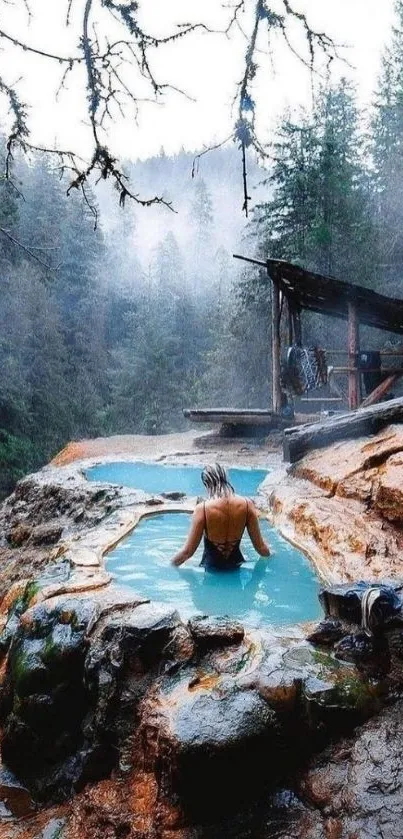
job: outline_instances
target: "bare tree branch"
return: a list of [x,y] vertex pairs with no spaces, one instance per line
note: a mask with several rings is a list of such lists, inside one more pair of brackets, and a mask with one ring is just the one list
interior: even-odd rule
[[[260,155],[265,154],[256,135],[256,103],[253,97],[252,88],[258,69],[257,54],[261,51],[258,47],[258,40],[261,29],[265,27],[269,35],[271,31],[276,30],[280,32],[292,54],[312,72],[315,68],[316,52],[327,58],[328,65],[335,58],[339,58],[337,46],[332,39],[323,32],[317,31],[311,27],[305,14],[295,10],[289,0],[283,0],[284,14],[273,11],[268,0],[256,0],[252,30],[249,37],[245,55],[243,76],[238,84],[237,94],[235,98],[238,103],[238,116],[235,128],[235,138],[239,145],[242,155],[243,188],[244,194],[243,210],[248,216],[248,205],[250,200],[247,187],[246,158],[246,149],[251,147]],[[288,19],[292,19],[301,25],[309,56],[309,61],[293,47],[288,34]],[[235,24],[239,27],[239,14],[245,10],[245,0],[237,0],[227,28],[227,35]]]
[[[0,227],[0,233],[13,243],[17,248],[21,250],[29,256],[29,258],[37,262],[43,268],[47,271],[52,272],[57,271],[59,266],[54,267],[45,262],[36,255],[33,251],[34,249],[25,245],[19,240],[14,237],[9,231],[2,227]],[[39,248],[35,248],[35,250],[39,250]]]
[[70,24],[71,13],[73,2],[73,0],[68,0],[67,10],[66,15],[66,26],[69,26]]
[[202,156],[212,151],[222,147],[231,140],[233,140],[233,133],[227,137],[227,138],[220,142],[213,145],[207,147],[195,156],[193,160],[191,174],[192,178],[194,178],[198,172],[199,168],[199,162]]
[[[105,131],[115,120],[117,113],[124,118],[130,106],[137,120],[140,105],[144,102],[160,103],[169,90],[191,98],[187,93],[167,80],[159,80],[155,74],[153,61],[156,50],[185,38],[198,31],[230,37],[233,29],[237,27],[247,40],[243,70],[236,92],[237,115],[232,138],[241,149],[243,181],[243,210],[248,213],[249,196],[247,186],[246,158],[248,147],[260,155],[264,153],[256,133],[256,105],[253,92],[253,86],[259,68],[258,57],[262,54],[260,33],[278,32],[291,52],[312,72],[315,68],[317,54],[329,62],[338,57],[336,45],[326,33],[312,28],[306,15],[294,8],[293,0],[280,0],[280,11],[274,11],[270,0],[235,0],[223,7],[229,9],[228,24],[222,29],[213,29],[203,22],[184,22],[177,25],[175,31],[161,37],[148,32],[141,24],[139,0],[83,0],[81,16],[81,31],[77,46],[78,52],[71,56],[61,55],[32,45],[22,37],[17,38],[0,28],[0,42],[61,66],[63,71],[55,93],[57,99],[66,88],[68,78],[80,67],[85,67],[87,94],[86,104],[92,136],[92,151],[87,162],[73,151],[39,147],[30,142],[27,121],[27,106],[20,101],[16,88],[0,76],[0,92],[7,97],[13,117],[13,124],[7,142],[6,176],[10,177],[14,149],[19,146],[23,152],[39,151],[57,156],[61,172],[70,172],[71,179],[68,191],[79,189],[97,223],[97,216],[84,185],[92,178],[111,179],[118,192],[121,206],[128,198],[143,206],[160,204],[172,210],[171,204],[162,197],[142,198],[129,183],[116,158],[105,143]],[[302,32],[307,49],[307,56],[293,46],[289,21],[293,21]],[[122,36],[111,42],[104,13],[111,15],[121,29]],[[73,0],[66,0],[67,8],[61,13],[67,27],[71,25]],[[192,171],[194,177],[197,162],[206,149],[194,158]],[[95,27],[96,11],[101,9],[103,14]],[[28,0],[22,0],[30,14]],[[245,31],[251,21],[250,35]],[[75,6],[75,21],[79,11]]]
[[19,47],[25,52],[33,53],[39,56],[54,60],[60,63],[66,63],[70,65],[81,62],[83,61],[83,57],[78,55],[78,56],[67,57],[41,50],[25,43],[7,33],[3,30],[0,30],[0,40],[1,38],[10,42],[15,46]]

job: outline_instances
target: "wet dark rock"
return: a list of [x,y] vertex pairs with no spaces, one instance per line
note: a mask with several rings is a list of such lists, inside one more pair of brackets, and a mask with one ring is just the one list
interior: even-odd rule
[[53,545],[60,539],[63,529],[61,525],[50,522],[50,523],[39,525],[33,528],[31,534],[30,539],[34,545]]
[[230,618],[222,617],[194,616],[188,623],[189,630],[196,644],[200,649],[205,650],[216,647],[242,643],[245,633],[244,626],[239,622]]
[[10,646],[2,703],[4,730],[2,749],[5,764],[19,776],[39,800],[62,800],[86,781],[106,777],[117,763],[120,754],[137,723],[139,704],[160,674],[178,668],[191,658],[194,647],[191,637],[176,611],[157,605],[139,605],[135,595],[128,591],[111,590],[96,598],[64,597],[40,603],[23,614]]
[[[11,641],[1,705],[4,734],[2,748],[5,765],[13,771],[34,798],[40,801],[62,801],[92,782],[111,776],[148,771],[164,801],[178,799],[191,818],[213,818],[234,808],[234,788],[237,807],[249,806],[288,778],[316,750],[343,736],[380,709],[388,694],[383,674],[371,671],[368,679],[361,660],[347,664],[329,650],[320,650],[298,637],[287,640],[272,634],[246,634],[242,625],[228,618],[194,617],[185,627],[176,611],[166,605],[141,602],[129,589],[109,587],[93,596],[60,596],[42,602],[9,618],[18,618],[18,625],[9,626]],[[394,629],[395,645],[399,648],[398,628]],[[341,646],[352,633],[335,643]],[[66,572],[62,562],[57,574]]]
[[385,633],[385,637],[388,645],[389,653],[393,658],[403,661],[403,629],[399,627],[390,629]]
[[310,677],[303,685],[303,699],[306,713],[312,735],[316,741],[316,748],[327,743],[331,737],[339,737],[353,729],[353,727],[363,722],[381,708],[380,692],[370,686],[355,673],[350,674],[343,672],[338,680],[326,680],[322,678]]
[[317,627],[307,636],[307,640],[311,643],[315,645],[331,646],[342,638],[346,633],[345,624],[340,620],[336,618],[326,618],[319,623]]
[[8,770],[2,766],[0,768],[0,799],[8,810],[17,818],[23,818],[30,815],[34,810],[34,805],[29,790]]
[[300,673],[292,670],[278,669],[267,675],[262,674],[258,677],[256,685],[259,693],[272,708],[283,713],[292,711],[295,708],[300,695],[302,680]]
[[122,751],[126,751],[128,743],[138,723],[140,703],[160,673],[176,668],[188,660],[193,654],[193,646],[190,636],[175,610],[155,604],[143,604],[132,610],[109,616],[99,627],[93,639],[85,664],[85,682],[90,699],[90,708],[83,727],[88,751],[85,776],[89,778],[102,777],[109,773]]
[[84,661],[88,645],[86,630],[94,615],[94,605],[88,600],[68,598],[51,608],[48,604],[40,604],[27,611],[21,620],[9,651],[2,706],[4,725],[2,753],[5,762],[28,786],[35,795],[45,798],[52,785],[52,773],[59,772],[61,786],[68,790],[69,773],[68,760],[72,752],[77,750],[82,739],[81,725],[88,706],[88,700],[83,682]]
[[161,495],[163,499],[175,501],[181,500],[186,497],[186,493],[185,492],[175,491],[168,491],[166,492],[162,492]]
[[338,642],[334,645],[334,652],[337,658],[346,661],[352,662],[358,667],[374,673],[385,674],[389,671],[391,662],[390,652],[388,642],[386,636],[369,636],[363,632],[356,632],[345,636]]
[[[401,702],[383,712],[360,728],[354,736],[328,748],[319,756],[313,759],[309,767],[300,777],[298,787],[299,796],[309,809],[303,814],[294,827],[292,834],[297,839],[319,839],[330,836],[339,839],[354,837],[361,839],[400,839],[402,834],[403,788],[401,783],[403,736],[401,723],[403,706]],[[335,830],[330,834],[328,827],[330,820]]]
[[[232,801],[232,807],[238,807],[241,801],[250,796],[255,799],[258,791],[267,783],[268,774],[273,779],[282,770],[279,764],[277,742],[279,734],[275,712],[253,691],[235,691],[220,698],[212,693],[191,693],[186,702],[179,703],[173,708],[168,729],[164,734],[168,750],[174,749],[174,787],[182,795],[187,807],[195,813],[225,809]],[[234,805],[234,793],[236,789],[236,801]],[[277,759],[273,761],[273,753]]]
[[[144,494],[108,485],[102,486],[88,482],[81,476],[76,474],[64,477],[61,471],[51,469],[25,478],[18,483],[14,491],[0,507],[0,527],[7,535],[8,542],[16,546],[29,544],[39,546],[56,543],[64,529],[80,529],[98,524],[114,510],[131,501],[144,501]],[[61,528],[58,536],[57,528]]]

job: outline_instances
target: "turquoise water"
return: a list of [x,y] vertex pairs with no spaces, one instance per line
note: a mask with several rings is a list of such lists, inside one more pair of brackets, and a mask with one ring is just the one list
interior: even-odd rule
[[[205,491],[201,481],[201,468],[189,466],[172,466],[153,463],[129,462],[118,462],[114,463],[104,463],[91,468],[87,471],[86,475],[89,480],[106,482],[130,487],[143,490],[149,493],[157,493],[173,491],[183,492],[190,496],[204,495]],[[248,496],[255,496],[259,485],[267,475],[267,470],[234,468],[227,471],[236,491],[240,494]]]
[[119,583],[132,588],[139,594],[147,598],[173,604],[184,620],[196,613],[211,615],[229,615],[253,626],[270,623],[277,625],[317,619],[320,614],[318,595],[319,582],[309,561],[285,540],[265,521],[261,521],[262,532],[275,552],[269,559],[258,558],[247,535],[242,539],[242,552],[248,562],[238,571],[207,573],[199,566],[202,550],[201,545],[195,556],[179,568],[170,565],[170,560],[184,542],[189,528],[190,516],[185,513],[157,514],[143,519],[136,529],[107,556],[106,567]]

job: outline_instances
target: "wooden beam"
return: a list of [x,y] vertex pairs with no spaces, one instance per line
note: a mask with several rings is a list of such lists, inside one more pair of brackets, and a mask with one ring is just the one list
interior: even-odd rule
[[362,408],[370,406],[378,402],[388,392],[395,382],[399,379],[403,372],[403,371],[394,371],[386,378],[364,399],[360,407]]
[[348,393],[349,409],[354,410],[358,407],[360,399],[360,374],[358,368],[359,336],[359,324],[356,306],[353,302],[348,302],[348,351],[349,365],[350,369],[348,383]]
[[279,414],[281,410],[281,363],[280,359],[281,351],[280,328],[280,289],[276,282],[272,277],[272,302],[271,325],[272,347],[272,408],[274,413]]
[[309,450],[321,448],[339,440],[377,433],[385,425],[395,422],[403,422],[403,398],[398,398],[360,409],[354,412],[332,417],[317,423],[307,424],[286,429],[283,433],[283,451],[285,460],[292,463],[303,457]]
[[273,416],[273,412],[263,409],[251,409],[212,408],[208,409],[184,409],[182,414],[193,422],[202,423],[229,423],[249,425],[266,425],[271,422]]

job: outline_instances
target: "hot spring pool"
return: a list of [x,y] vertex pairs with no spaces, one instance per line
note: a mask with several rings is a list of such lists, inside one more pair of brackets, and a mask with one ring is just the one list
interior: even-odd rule
[[[182,492],[190,496],[198,496],[205,495],[205,490],[201,481],[201,467],[185,466],[173,466],[154,463],[128,462],[103,463],[91,468],[85,473],[89,480],[106,482],[143,490],[149,493],[158,493],[176,491]],[[233,468],[228,470],[229,477],[236,491],[241,495],[252,496],[256,495],[259,484],[263,481],[267,474],[268,470]]]
[[201,545],[195,555],[178,569],[170,565],[170,559],[184,542],[190,523],[190,516],[185,513],[166,513],[152,515],[142,519],[138,526],[106,557],[106,567],[118,583],[133,588],[140,596],[174,605],[184,620],[197,613],[217,616],[229,615],[251,626],[256,626],[269,623],[279,625],[317,619],[320,614],[318,595],[319,582],[309,561],[285,540],[265,520],[261,522],[262,531],[275,552],[269,559],[258,558],[247,535],[242,539],[242,550],[247,562],[238,572],[206,572],[199,567],[202,551]]

